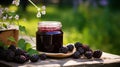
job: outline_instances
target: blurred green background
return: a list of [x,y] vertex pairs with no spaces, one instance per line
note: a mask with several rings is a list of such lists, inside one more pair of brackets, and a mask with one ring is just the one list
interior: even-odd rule
[[[41,18],[37,18],[36,16],[37,12],[36,8],[33,6],[28,2],[21,2],[20,6],[18,7],[13,6],[9,5],[10,10],[15,10],[20,16],[19,24],[26,26],[27,31],[29,34],[30,35],[35,37],[36,36],[37,26],[38,22],[43,21],[59,21],[62,23],[63,27],[62,27],[64,34],[64,44],[73,43],[77,42],[78,41],[88,45],[93,49],[99,49],[104,51],[107,52],[120,55],[120,6],[120,0],[31,0],[39,6],[46,5],[46,10],[47,14],[42,16]],[[6,3],[2,2],[3,5],[6,5],[4,4]]]

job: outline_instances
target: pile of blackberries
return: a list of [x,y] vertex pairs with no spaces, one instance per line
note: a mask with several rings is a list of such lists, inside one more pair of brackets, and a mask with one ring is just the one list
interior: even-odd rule
[[85,45],[81,44],[83,43],[78,42],[77,41],[74,45],[76,49],[76,52],[71,56],[76,59],[77,59],[81,57],[81,56],[85,56],[87,59],[91,59],[92,57],[95,58],[100,58],[102,54],[102,51],[98,50],[93,51],[89,46]]
[[[3,60],[9,62],[24,63],[28,61],[35,62],[36,62],[40,59],[43,60],[47,59],[47,58],[46,54],[39,54],[41,55],[35,54],[31,55],[25,51],[21,49],[14,46],[15,45],[11,45],[6,49],[4,49],[4,48],[0,46],[0,60]],[[73,58],[77,59],[83,57],[81,56],[85,56],[87,59],[96,58],[100,58],[102,54],[102,51],[98,50],[93,51],[93,50],[88,47],[87,45],[83,45],[82,43],[78,42],[77,41],[74,45],[70,44],[65,47],[63,47],[59,48],[59,53],[65,53],[72,52],[75,47],[76,49],[76,50],[72,56]]]
[[102,54],[102,51],[98,50],[93,51],[89,46],[85,45],[81,44],[83,43],[77,42],[73,45],[71,44],[67,45],[67,47],[61,47],[59,50],[60,53],[68,53],[69,51],[73,51],[74,47],[76,48],[76,52],[73,52],[75,53],[71,56],[76,59],[83,57],[83,56],[87,58],[87,59],[91,59],[92,57],[95,58],[100,58]]
[[0,60],[1,60],[9,62],[21,63],[21,64],[26,62],[30,60],[32,62],[37,62],[39,59],[44,60],[48,57],[44,54],[39,55],[37,54],[30,55],[30,54],[23,50],[14,46],[15,45],[11,45],[6,49],[4,49],[1,45],[0,48]]

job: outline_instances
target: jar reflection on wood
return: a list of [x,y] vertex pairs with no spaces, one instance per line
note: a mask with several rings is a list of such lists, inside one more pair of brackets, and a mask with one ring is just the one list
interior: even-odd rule
[[60,22],[54,21],[42,21],[44,22],[40,22],[38,25],[38,31],[36,33],[36,48],[38,51],[49,52],[54,53],[58,53],[59,52],[59,48],[63,46],[63,33],[61,27],[62,29],[62,24]]

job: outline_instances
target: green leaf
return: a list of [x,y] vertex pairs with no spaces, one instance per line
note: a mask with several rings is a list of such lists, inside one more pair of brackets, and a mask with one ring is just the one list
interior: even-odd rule
[[31,55],[34,54],[39,54],[37,53],[39,52],[34,49],[32,49],[32,45],[24,40],[25,39],[20,39],[18,42],[18,47],[26,51]]
[[6,28],[7,28],[7,25],[3,23],[3,27]]
[[26,43],[24,39],[20,39],[18,42],[18,47],[24,50],[26,49]]
[[25,43],[26,48],[25,46],[26,49],[24,50],[28,51],[31,47],[32,48],[31,44],[29,43]]
[[7,39],[13,42],[16,42],[15,38],[11,36]]
[[31,48],[27,51],[30,55],[35,54],[39,54],[38,51],[37,51],[34,49]]
[[26,29],[25,26],[23,26],[19,25],[19,30],[22,32],[26,33]]

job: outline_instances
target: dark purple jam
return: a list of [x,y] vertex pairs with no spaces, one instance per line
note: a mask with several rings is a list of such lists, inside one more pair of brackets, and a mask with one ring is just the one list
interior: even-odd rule
[[63,33],[61,29],[59,28],[54,27],[50,27],[49,29],[45,27],[42,27],[39,29],[38,30],[36,33],[36,49],[39,51],[47,52],[54,53],[58,53],[59,52],[59,48],[63,46]]

